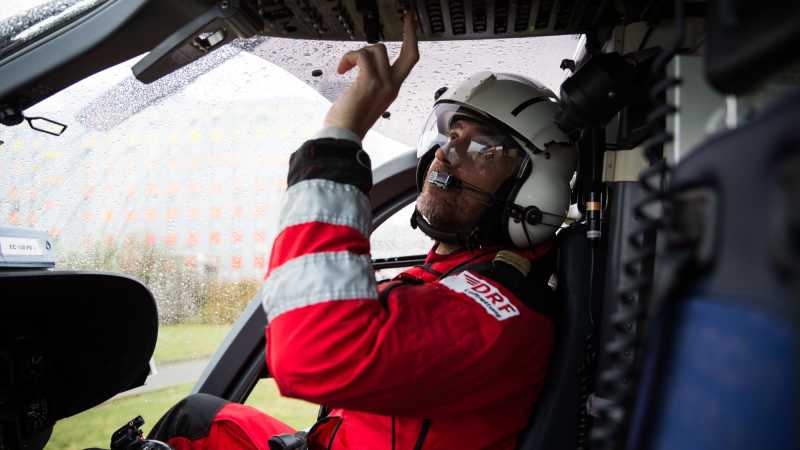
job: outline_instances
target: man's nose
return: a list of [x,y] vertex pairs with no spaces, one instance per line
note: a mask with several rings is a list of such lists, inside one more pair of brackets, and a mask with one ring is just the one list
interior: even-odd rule
[[449,152],[449,144],[445,144],[440,146],[439,146],[435,152],[435,158],[440,161],[444,163],[449,164],[450,162],[448,158]]
[[437,159],[450,165],[458,165],[462,161],[463,157],[458,150],[461,146],[458,138],[456,138],[439,147],[436,151],[435,155]]

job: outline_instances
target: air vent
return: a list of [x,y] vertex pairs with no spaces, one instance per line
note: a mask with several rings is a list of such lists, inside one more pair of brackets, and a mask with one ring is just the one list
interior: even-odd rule
[[495,7],[494,30],[494,34],[504,34],[507,32],[508,24],[508,0],[496,0]]
[[466,33],[466,21],[465,10],[463,0],[449,0],[449,9],[451,21],[452,35],[462,35]]
[[255,2],[257,7],[268,7],[283,6],[283,1],[281,0],[258,0]]
[[292,18],[294,15],[292,11],[284,4],[282,0],[259,0],[257,3],[257,12],[262,19],[268,22],[275,22]]
[[259,11],[261,18],[267,21],[271,22],[280,21],[280,20],[292,18],[294,15],[290,9],[286,7],[281,7],[275,9],[269,10],[263,9]]
[[517,0],[517,8],[515,16],[514,31],[517,32],[522,32],[527,30],[529,24],[529,20],[531,12],[531,0]]
[[440,0],[426,0],[425,6],[430,26],[431,33],[444,33],[445,29],[443,15]]
[[559,2],[554,26],[554,30],[562,30],[568,28],[572,14],[575,4],[575,0],[563,0]]
[[473,32],[477,33],[481,33],[487,31],[487,9],[486,0],[472,0],[472,10],[473,28]]
[[542,0],[539,5],[539,9],[536,16],[535,25],[535,29],[541,29],[548,28],[555,3],[555,0]]

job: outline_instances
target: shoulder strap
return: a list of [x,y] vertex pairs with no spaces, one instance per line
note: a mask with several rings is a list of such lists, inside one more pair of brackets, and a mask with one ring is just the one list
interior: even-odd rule
[[420,265],[414,267],[416,267],[435,276],[439,277],[443,274],[442,273],[433,269],[431,264],[429,263],[428,263]]

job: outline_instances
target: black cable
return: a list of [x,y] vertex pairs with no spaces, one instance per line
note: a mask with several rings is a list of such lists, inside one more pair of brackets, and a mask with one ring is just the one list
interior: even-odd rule
[[533,244],[529,233],[527,229],[527,221],[523,220],[521,224],[527,240],[529,248],[533,248]]
[[649,40],[651,36],[657,25],[658,24],[649,25],[637,49],[637,51],[642,51]]
[[578,409],[577,416],[578,420],[576,444],[576,450],[585,450],[590,448],[590,433],[594,418],[588,414],[587,406],[590,396],[593,392],[597,358],[594,348],[594,321],[592,308],[594,304],[594,292],[597,287],[595,283],[595,245],[589,245],[590,264],[589,281],[589,288],[590,298],[588,304],[589,331],[584,337],[584,349],[583,360],[579,363],[576,373],[578,384]]
[[413,450],[422,450],[428,432],[431,424],[431,420],[427,418],[423,420],[423,422],[421,426],[420,433],[416,442]]
[[636,387],[636,355],[639,344],[643,308],[651,291],[653,279],[651,265],[655,254],[653,241],[655,233],[663,226],[662,216],[651,212],[653,205],[663,205],[670,199],[664,188],[670,169],[663,155],[663,145],[672,141],[672,136],[663,129],[662,122],[677,111],[675,106],[659,102],[666,92],[681,82],[664,74],[668,63],[677,54],[685,39],[683,0],[675,0],[675,12],[676,35],[672,46],[657,56],[652,67],[653,82],[649,97],[657,105],[647,117],[648,124],[659,130],[643,143],[644,153],[651,165],[640,173],[639,183],[647,196],[634,206],[633,213],[642,225],[631,233],[627,240],[635,253],[634,257],[623,264],[623,271],[633,281],[618,290],[618,309],[610,316],[612,334],[604,346],[607,363],[599,375],[598,395],[606,401],[597,404],[598,416],[591,433],[593,450],[617,450],[624,447],[630,418],[631,403]]

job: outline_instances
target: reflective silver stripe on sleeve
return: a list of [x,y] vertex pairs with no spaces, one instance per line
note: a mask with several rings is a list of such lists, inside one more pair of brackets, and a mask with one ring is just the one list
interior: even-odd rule
[[298,308],[334,300],[361,299],[377,299],[376,283],[369,255],[358,255],[345,251],[340,252],[326,252],[309,254],[292,259],[274,270],[266,280],[260,292],[263,307],[270,321],[283,313]]
[[368,197],[355,186],[322,179],[313,179],[300,182],[290,187],[287,191],[285,197],[278,228],[279,233],[289,226],[312,222],[321,222],[336,225],[345,225],[356,229],[362,233],[365,237],[369,237],[371,226],[371,208]]

